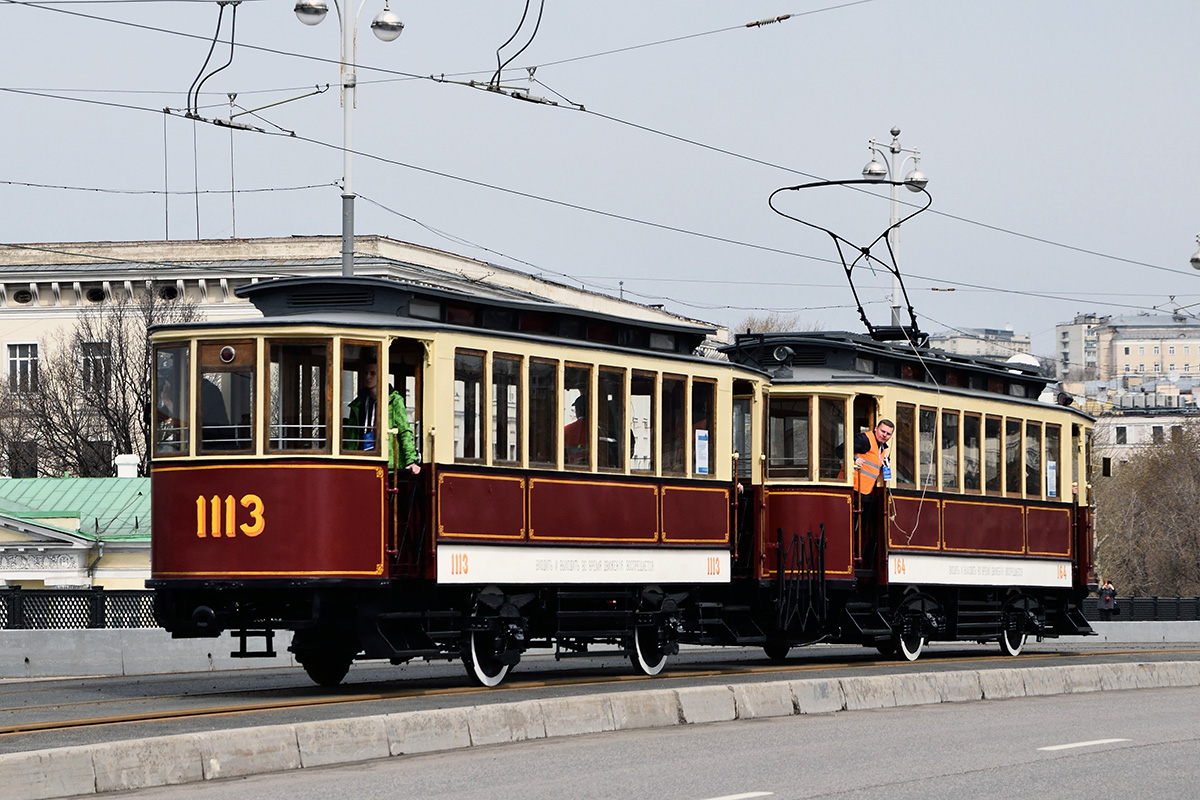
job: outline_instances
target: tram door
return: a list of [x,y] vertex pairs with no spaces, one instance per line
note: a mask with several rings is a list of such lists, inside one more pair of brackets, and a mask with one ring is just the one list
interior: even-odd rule
[[756,515],[761,499],[759,493],[762,489],[754,479],[754,469],[760,462],[753,450],[753,427],[756,415],[752,390],[748,383],[735,381],[732,415],[733,425],[733,450],[738,453],[732,512],[732,525],[734,533],[733,567],[735,574],[752,572],[754,565],[754,533],[756,529]]
[[[398,469],[389,476],[389,486],[395,491],[390,495],[389,538],[401,574],[419,575],[425,566],[430,540],[428,533],[428,520],[430,516],[423,500],[428,495],[424,491],[426,472],[414,477],[406,470]],[[404,399],[409,427],[412,431],[418,464],[424,464],[422,428],[422,369],[425,351],[421,342],[398,339],[392,341],[388,349],[388,369],[389,387],[395,388]]]
[[[886,550],[887,535],[886,528],[886,517],[887,501],[886,486],[877,487],[871,499],[864,502],[857,498],[855,502],[855,559],[868,569],[875,566],[877,557],[882,556],[881,550]],[[852,416],[853,422],[852,429],[855,434],[873,429],[879,416],[876,397],[860,394],[853,401]]]

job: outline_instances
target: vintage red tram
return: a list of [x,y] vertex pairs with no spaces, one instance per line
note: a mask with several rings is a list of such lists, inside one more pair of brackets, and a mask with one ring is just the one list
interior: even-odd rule
[[[240,289],[264,315],[245,321],[166,326],[154,331],[157,410],[152,472],[152,577],[158,621],[176,637],[238,635],[245,656],[252,638],[290,629],[295,657],[318,684],[339,683],[354,659],[462,658],[473,680],[496,686],[529,647],[551,647],[560,658],[606,649],[629,656],[636,670],[656,675],[681,642],[757,645],[780,658],[794,645],[822,640],[855,642],[916,658],[927,639],[998,641],[1017,654],[1025,637],[1089,632],[1077,609],[1091,577],[1087,466],[1091,420],[1072,409],[1035,400],[1045,381],[1028,371],[840,333],[741,337],[718,358],[694,355],[708,331],[694,325],[620,319],[547,303],[444,291],[369,277],[273,280]],[[852,433],[886,416],[896,420],[895,477],[869,547],[853,493]],[[397,420],[356,421],[349,412],[370,365],[404,396],[422,471],[415,478],[395,464]]]

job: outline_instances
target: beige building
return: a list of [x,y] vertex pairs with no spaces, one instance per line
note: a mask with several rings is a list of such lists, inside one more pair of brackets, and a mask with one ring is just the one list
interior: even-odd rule
[[1173,315],[1142,315],[1123,317],[1077,315],[1072,322],[1056,325],[1056,374],[1060,381],[1118,381],[1123,388],[1148,384],[1173,384],[1180,380],[1200,377],[1200,319],[1177,314]]
[[1016,334],[1011,328],[999,329],[988,329],[964,329],[955,333],[931,334],[929,338],[929,346],[957,354],[1004,360],[1019,354],[1030,355],[1032,351],[1030,334]]

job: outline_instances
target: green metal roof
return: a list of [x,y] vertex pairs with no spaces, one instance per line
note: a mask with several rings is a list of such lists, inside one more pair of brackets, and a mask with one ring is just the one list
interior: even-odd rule
[[69,517],[80,519],[79,535],[87,538],[150,540],[150,479],[145,477],[125,478],[48,478],[0,479],[0,513],[25,520],[40,520]]

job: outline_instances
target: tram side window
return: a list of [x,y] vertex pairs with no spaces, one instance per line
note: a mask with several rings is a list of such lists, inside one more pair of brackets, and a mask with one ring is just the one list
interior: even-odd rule
[[1045,446],[1046,498],[1056,498],[1062,496],[1059,490],[1060,484],[1061,442],[1061,430],[1059,426],[1053,425],[1045,425]]
[[558,437],[559,426],[557,409],[558,403],[558,362],[533,359],[529,364],[529,426],[529,461],[532,466],[557,467]]
[[1031,497],[1040,497],[1042,493],[1042,433],[1040,424],[1028,422],[1025,429],[1026,439],[1025,445],[1026,457],[1026,496]]
[[715,443],[712,439],[713,419],[715,395],[715,384],[705,381],[694,381],[692,385],[692,437],[694,474],[710,476],[715,474]]
[[846,403],[845,399],[821,397],[818,402],[818,422],[819,426],[818,449],[819,478],[823,480],[841,480],[848,474],[845,467],[845,460],[847,424]]
[[1022,450],[1021,421],[1014,419],[1005,419],[1005,493],[1011,496],[1021,496],[1022,469]]
[[625,407],[625,374],[623,370],[601,368],[598,375],[598,401],[597,405],[598,421],[597,466],[604,470],[622,470],[624,466],[624,456],[626,444]]
[[483,354],[462,350],[454,350],[454,461],[483,461]]
[[942,490],[955,491],[959,489],[959,412],[943,411],[942,416],[941,444],[942,466]]
[[591,376],[591,367],[568,366],[564,369],[563,404],[563,418],[566,423],[563,430],[564,450],[564,462],[568,467],[588,468],[591,464],[590,450],[591,436],[590,412]]
[[342,451],[351,453],[377,455],[376,444],[381,440],[377,396],[379,385],[378,367],[379,347],[375,344],[345,342],[342,347],[341,393],[342,401]]
[[662,384],[662,413],[661,448],[664,474],[684,474],[686,470],[686,428],[685,424],[686,404],[686,378],[664,377]]
[[635,372],[632,377],[630,391],[630,461],[632,471],[653,472],[655,468],[655,445],[654,432],[656,428],[655,399],[656,376],[652,373],[643,373]]
[[981,419],[978,415],[963,414],[963,489],[968,492],[979,493],[982,489],[981,433]]
[[768,477],[810,478],[811,402],[810,398],[783,398],[772,396],[768,405]]
[[200,346],[199,415],[200,452],[205,454],[222,453],[253,452],[253,389],[255,378],[255,342],[247,340],[229,342],[203,342]]
[[913,487],[916,483],[916,445],[917,439],[915,427],[916,411],[914,405],[898,404],[896,411],[896,428],[894,440],[894,463],[897,487]]
[[1001,455],[1003,451],[1001,435],[1002,427],[1002,420],[997,417],[987,416],[984,423],[984,481],[985,491],[990,494],[1000,494],[1002,485]]
[[919,412],[919,462],[920,482],[921,488],[937,488],[937,410],[930,408],[922,407]]
[[155,453],[159,455],[184,454],[188,451],[190,427],[189,421],[190,369],[190,346],[186,345],[161,347],[155,351],[155,418],[154,431]]
[[270,342],[269,347],[268,381],[269,407],[268,446],[271,451],[323,451],[328,446],[328,378],[329,342],[322,341],[297,343]]
[[521,458],[520,446],[521,436],[521,361],[520,357],[495,355],[492,361],[492,428],[491,435],[493,463],[518,463]]

